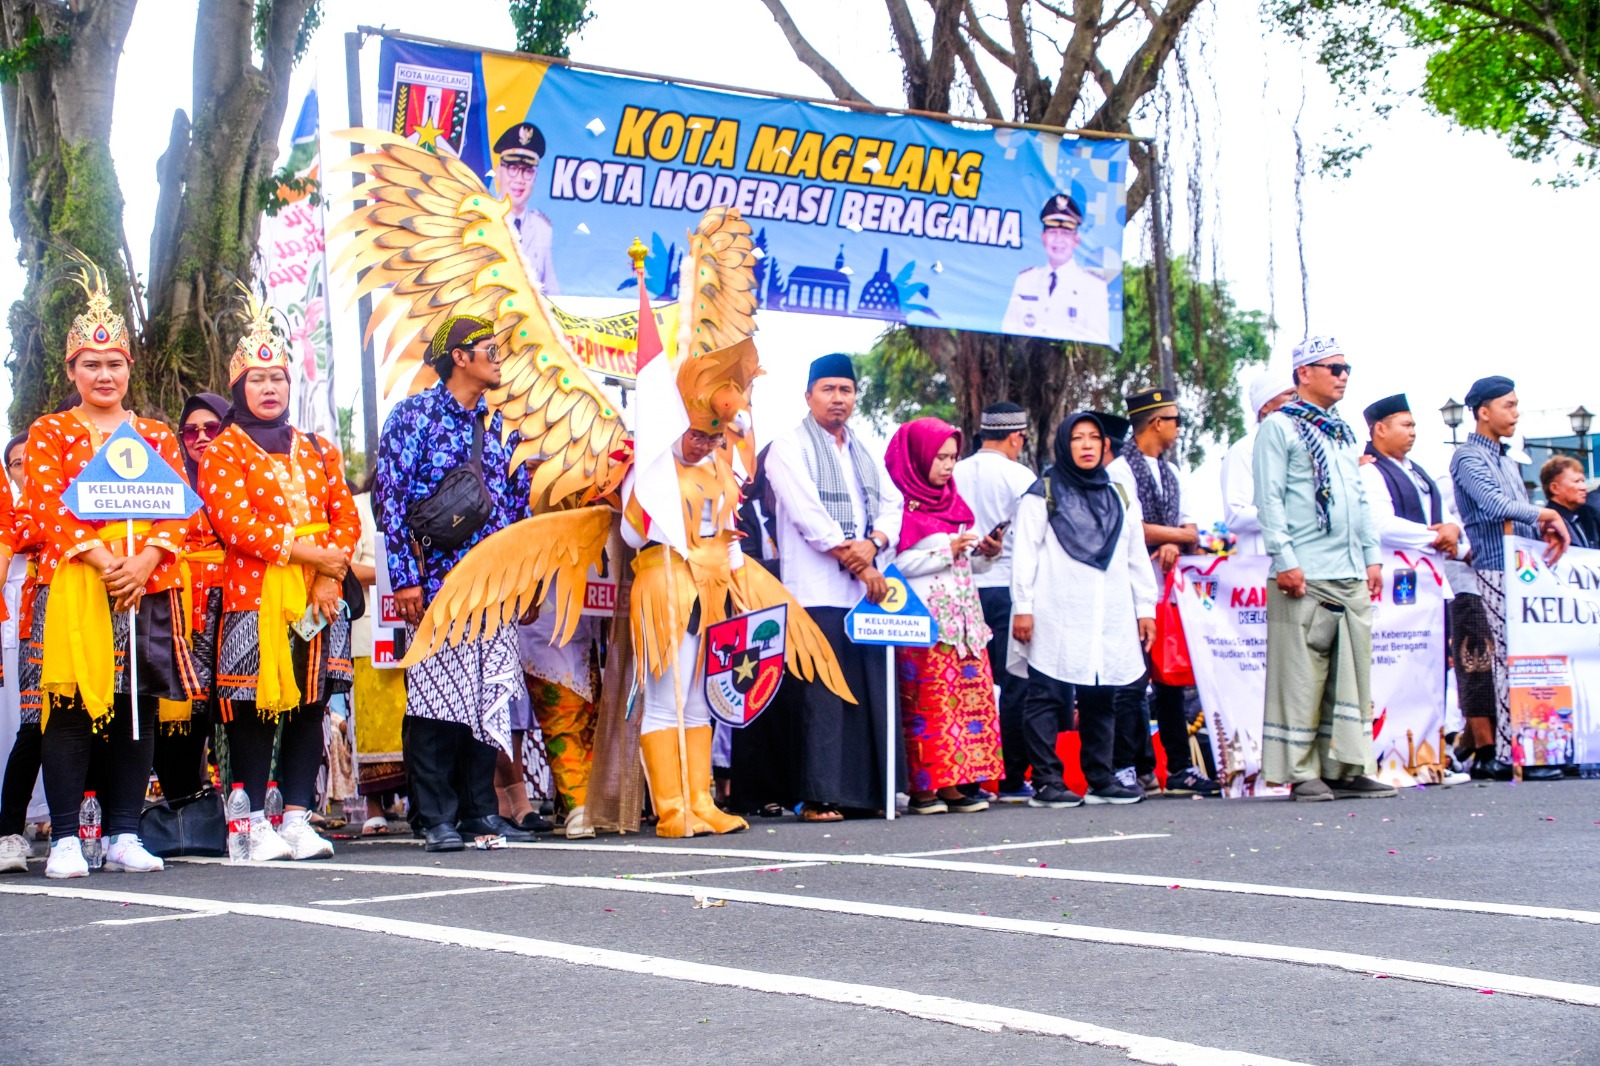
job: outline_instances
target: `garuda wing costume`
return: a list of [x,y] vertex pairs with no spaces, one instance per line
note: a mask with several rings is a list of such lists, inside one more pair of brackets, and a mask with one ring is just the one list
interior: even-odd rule
[[[523,440],[512,461],[537,460],[531,486],[532,516],[485,538],[452,570],[424,616],[403,666],[520,617],[553,598],[557,644],[569,640],[580,616],[589,568],[626,558],[617,515],[632,499],[623,484],[632,464],[632,442],[619,410],[572,349],[556,315],[526,271],[509,223],[510,201],[495,199],[464,163],[373,129],[342,134],[369,148],[343,165],[371,176],[348,195],[367,201],[335,226],[330,237],[349,242],[336,254],[335,269],[358,279],[352,299],[389,287],[375,306],[368,335],[387,323],[385,388],[419,390],[435,380],[425,361],[429,337],[451,315],[472,314],[493,321],[502,358],[502,386],[488,395],[488,403]],[[637,756],[633,752],[642,715],[629,715],[628,690],[637,683],[647,697],[667,677],[680,689],[696,684],[695,670],[673,669],[707,625],[734,614],[787,604],[789,620],[785,662],[790,672],[851,698],[827,641],[787,590],[759,566],[741,566],[731,526],[741,487],[728,448],[719,448],[705,464],[677,466],[690,542],[686,554],[649,540],[636,504],[629,539],[645,546],[620,594],[603,685],[589,816],[597,828],[637,828]],[[749,471],[754,467],[754,437],[746,430],[750,382],[759,372],[751,335],[756,304],[750,229],[735,210],[713,208],[691,235],[680,284],[676,378],[694,426],[729,435]],[[661,836],[684,836],[745,826],[716,810],[710,799],[710,727],[700,759],[700,732],[676,738],[674,757],[650,768]],[[598,810],[597,790],[621,797],[611,818]],[[610,771],[600,766],[610,736]]]

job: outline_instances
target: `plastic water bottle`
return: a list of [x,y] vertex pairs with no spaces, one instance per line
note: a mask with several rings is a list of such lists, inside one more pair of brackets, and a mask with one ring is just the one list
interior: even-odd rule
[[103,864],[103,853],[101,843],[102,812],[94,791],[86,791],[80,807],[79,833],[82,855],[90,869],[100,869]]
[[269,782],[264,800],[264,816],[274,830],[281,829],[284,817],[284,800],[276,782]]
[[248,862],[250,854],[250,801],[242,783],[235,782],[228,798],[225,809],[225,815],[228,825],[228,857],[231,862]]

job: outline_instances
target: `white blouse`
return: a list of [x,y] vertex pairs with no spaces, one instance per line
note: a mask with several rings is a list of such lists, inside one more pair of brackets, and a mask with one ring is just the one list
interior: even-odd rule
[[1159,593],[1145,548],[1139,510],[1125,508],[1122,530],[1109,565],[1103,572],[1074,559],[1061,547],[1049,525],[1045,498],[1028,494],[1018,506],[1012,581],[1013,616],[1031,614],[1034,622],[1031,642],[1011,641],[1008,670],[1025,677],[1028,666],[1058,681],[1084,685],[1122,685],[1137,682],[1147,669],[1136,623],[1139,618],[1153,618]]

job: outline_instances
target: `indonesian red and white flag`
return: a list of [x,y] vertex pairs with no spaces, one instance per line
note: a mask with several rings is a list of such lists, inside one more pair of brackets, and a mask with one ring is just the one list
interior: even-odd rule
[[665,354],[642,274],[639,280],[640,301],[635,402],[633,494],[647,520],[646,533],[653,540],[664,542],[684,553],[688,550],[684,514],[673,448],[691,425],[669,358]]

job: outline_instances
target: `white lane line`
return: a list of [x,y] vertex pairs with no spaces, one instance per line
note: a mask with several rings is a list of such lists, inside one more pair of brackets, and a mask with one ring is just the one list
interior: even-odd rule
[[531,844],[508,844],[509,848],[697,856],[772,862],[805,862],[888,867],[1104,884],[1191,890],[1318,901],[1351,903],[1556,920],[1600,925],[1600,911],[1390,894],[1358,892],[1192,878],[1183,876],[1170,877],[1048,867],[1024,866],[893,856],[792,852],[770,850],[638,845],[595,845],[551,841]]
[[820,862],[798,862],[800,863],[748,865],[707,869],[697,869],[626,875],[628,880],[641,880],[668,879],[677,877],[746,872],[775,872],[793,870],[824,865]]
[[907,853],[892,853],[893,857],[911,858],[985,852],[1032,849],[1055,846],[1151,839],[1163,839],[1171,837],[1170,833],[1136,833],[1132,834],[1116,834],[1086,837],[1054,839],[1028,842],[966,847]]
[[500,952],[700,984],[743,989],[878,1009],[990,1033],[1008,1031],[1065,1038],[1080,1043],[1124,1050],[1132,1061],[1171,1066],[1305,1066],[1289,1060],[1135,1034],[1056,1016],[892,988],[735,968],[440,925],[276,904],[257,904],[57,886],[0,886],[2,893],[41,895],[209,912],[219,910],[234,914],[382,934],[426,942]]
[[179,921],[197,918],[215,917],[227,912],[220,910],[210,910],[173,914],[150,916],[128,919],[113,919],[96,921],[90,924],[102,926],[125,926],[174,921]]
[[[723,899],[734,902],[1054,938],[1092,943],[1179,951],[1303,965],[1445,985],[1600,1007],[1600,986],[1589,985],[1341,951],[974,914],[841,899],[708,886],[635,881],[627,878],[508,873],[400,865],[320,862],[313,868],[297,864],[247,869],[360,872],[536,884],[616,892]],[[174,860],[198,864],[224,864],[227,860],[197,858]]]
[[414,900],[462,895],[515,891],[525,891],[540,887],[533,884],[507,884],[503,885],[426,892],[345,899],[310,900],[311,905],[335,907],[351,906],[364,904]]

